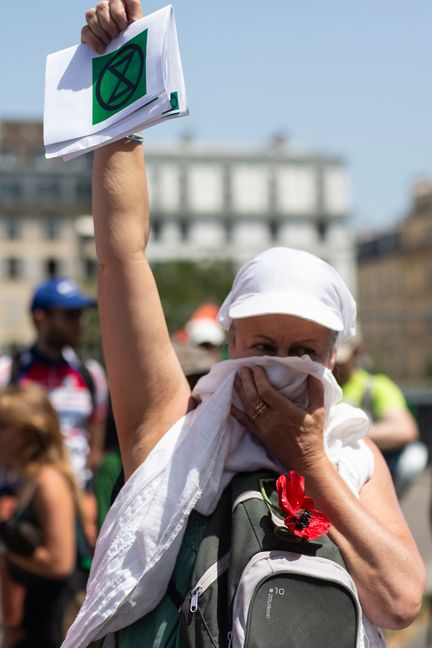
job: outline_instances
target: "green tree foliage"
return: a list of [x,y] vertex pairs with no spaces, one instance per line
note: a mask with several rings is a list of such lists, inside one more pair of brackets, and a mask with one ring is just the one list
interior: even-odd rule
[[215,261],[197,264],[193,261],[180,261],[154,263],[152,266],[160,294],[169,330],[171,334],[184,325],[196,308],[205,302],[213,302],[220,305],[230,289],[236,269],[233,263],[225,261]]
[[[79,349],[80,355],[84,358],[93,358],[104,364],[99,317],[97,308],[89,308],[85,315],[85,324],[82,342]],[[87,291],[88,294],[94,294],[94,290],[92,291]]]
[[[152,267],[159,290],[170,334],[183,327],[186,322],[199,305],[205,302],[213,302],[220,305],[230,289],[236,269],[232,262],[222,261],[216,261],[198,264],[193,261],[155,262]],[[103,362],[103,358],[98,314],[96,309],[90,309],[86,315],[86,322],[84,338],[81,347],[83,357],[93,357]],[[96,282],[89,281],[82,286],[86,294],[96,294]]]

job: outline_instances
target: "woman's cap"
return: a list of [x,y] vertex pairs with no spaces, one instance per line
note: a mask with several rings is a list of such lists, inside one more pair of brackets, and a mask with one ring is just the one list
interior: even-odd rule
[[288,314],[306,319],[338,332],[338,344],[346,341],[354,335],[356,318],[356,303],[345,283],[335,269],[323,260],[305,251],[282,247],[276,247],[263,252],[241,267],[236,276],[231,290],[221,307],[219,313],[219,320],[225,331],[230,328],[232,320],[268,314]]

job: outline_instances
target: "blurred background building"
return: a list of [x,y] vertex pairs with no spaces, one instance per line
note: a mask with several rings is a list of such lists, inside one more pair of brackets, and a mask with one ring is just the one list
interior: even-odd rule
[[[152,226],[149,256],[155,262],[167,262],[182,259],[196,261],[231,261],[236,266],[270,246],[286,245],[311,251],[331,263],[356,292],[354,242],[348,226],[350,207],[349,179],[344,161],[338,157],[321,153],[299,153],[282,137],[275,137],[266,148],[204,147],[190,138],[186,137],[173,148],[146,147],[149,189],[152,213]],[[48,276],[67,275],[88,285],[96,280],[96,264],[91,216],[91,156],[87,155],[67,163],[44,159],[41,122],[1,121],[0,126],[0,246],[1,275],[0,350],[30,342],[31,329],[27,314],[28,300],[32,286]]]
[[432,183],[420,180],[413,185],[411,209],[404,219],[392,230],[359,238],[357,245],[358,277],[358,299],[360,319],[363,334],[376,368],[387,373],[406,386],[430,382],[432,377]]

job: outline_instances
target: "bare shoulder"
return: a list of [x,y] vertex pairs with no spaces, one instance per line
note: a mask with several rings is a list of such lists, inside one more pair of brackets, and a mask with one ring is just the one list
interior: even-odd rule
[[65,476],[54,466],[47,465],[40,468],[35,478],[35,482],[38,496],[43,500],[55,500],[67,498],[72,494],[71,488]]
[[413,543],[413,540],[402,512],[400,506],[389,470],[381,452],[374,442],[367,438],[365,442],[372,452],[374,461],[374,466],[372,476],[364,486],[360,494],[360,499],[364,507],[384,524],[384,526]]
[[366,483],[361,492],[362,499],[370,490],[378,489],[381,491],[388,492],[393,495],[397,500],[393,485],[392,479],[389,470],[382,454],[375,442],[368,437],[363,440],[371,452],[373,457],[373,469],[371,477]]

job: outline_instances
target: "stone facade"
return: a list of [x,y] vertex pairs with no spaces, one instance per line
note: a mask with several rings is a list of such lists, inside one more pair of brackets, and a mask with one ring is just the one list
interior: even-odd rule
[[421,182],[414,186],[412,207],[409,213],[394,230],[359,240],[357,245],[358,267],[358,295],[360,320],[364,337],[377,369],[381,370],[407,385],[432,381],[432,184]]

